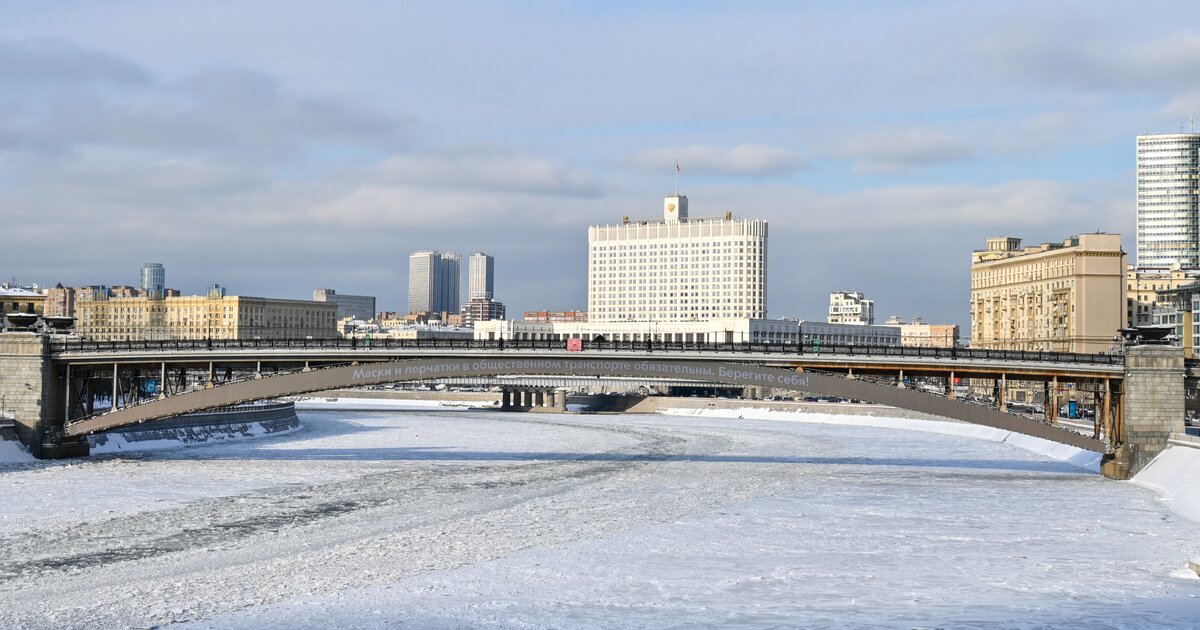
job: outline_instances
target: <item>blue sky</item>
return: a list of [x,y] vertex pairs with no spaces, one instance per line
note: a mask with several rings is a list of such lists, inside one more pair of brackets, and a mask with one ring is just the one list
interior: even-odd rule
[[407,254],[418,249],[491,252],[497,258],[497,294],[514,310],[585,308],[586,226],[657,215],[679,160],[693,215],[734,214],[770,220],[769,315],[821,319],[832,289],[861,290],[876,300],[878,314],[968,324],[969,256],[988,236],[1011,235],[1036,243],[1094,230],[1120,232],[1133,259],[1133,138],[1141,132],[1176,132],[1200,106],[1200,8],[1188,2],[663,3],[115,2],[9,3],[0,26],[0,205],[8,238],[0,253],[0,275],[43,284],[134,284],[142,261],[166,263],[169,284],[191,294],[216,281],[236,294],[307,298],[315,286],[376,295],[382,308],[405,310]]

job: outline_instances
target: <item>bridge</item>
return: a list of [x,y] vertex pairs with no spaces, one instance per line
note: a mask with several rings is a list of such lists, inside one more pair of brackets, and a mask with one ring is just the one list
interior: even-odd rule
[[[11,416],[21,439],[37,457],[52,457],[86,453],[85,435],[240,402],[347,387],[447,378],[496,376],[583,377],[633,377],[650,381],[683,381],[744,387],[755,393],[783,390],[874,402],[1022,433],[1108,454],[1105,474],[1120,478],[1143,466],[1165,446],[1171,432],[1183,432],[1184,363],[1179,349],[1149,346],[1131,348],[1124,356],[986,350],[781,344],[705,344],[673,342],[583,342],[580,352],[568,352],[565,340],[478,341],[248,340],[90,342],[23,333],[0,335],[0,413]],[[1056,412],[1066,391],[1091,398],[1097,413],[1095,430],[1090,437],[1056,426]],[[1008,389],[1017,385],[1042,389],[1044,417],[1031,418],[1007,412]],[[958,382],[987,383],[992,406],[957,400]],[[97,409],[96,400],[108,400],[108,409]]]

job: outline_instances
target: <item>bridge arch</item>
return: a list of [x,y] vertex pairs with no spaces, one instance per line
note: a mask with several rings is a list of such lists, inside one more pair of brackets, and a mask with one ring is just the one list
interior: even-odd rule
[[235,382],[159,399],[70,423],[64,428],[68,437],[117,429],[157,419],[264,399],[352,387],[442,378],[511,375],[576,376],[622,376],[652,379],[660,378],[790,390],[860,400],[922,412],[1038,437],[1094,451],[1104,451],[1105,443],[1083,435],[989,407],[968,404],[922,392],[826,374],[739,363],[641,358],[534,358],[497,356],[489,358],[452,358],[418,359],[342,366]]

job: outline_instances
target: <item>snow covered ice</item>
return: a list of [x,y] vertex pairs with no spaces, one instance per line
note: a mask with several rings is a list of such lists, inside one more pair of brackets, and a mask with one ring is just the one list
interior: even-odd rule
[[1111,482],[1054,454],[1033,453],[963,429],[961,424],[790,414],[619,416],[528,414],[419,408],[392,411],[302,410],[303,429],[290,434],[162,451],[109,454],[78,462],[0,463],[4,508],[0,515],[0,627],[144,627],[183,622],[201,628],[390,627],[874,627],[1152,628],[1200,626],[1200,582],[1186,562],[1200,559],[1200,525],[1175,514],[1165,496],[1141,484]]

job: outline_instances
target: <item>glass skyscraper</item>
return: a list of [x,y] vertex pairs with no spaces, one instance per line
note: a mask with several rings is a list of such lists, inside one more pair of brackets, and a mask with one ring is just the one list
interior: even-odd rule
[[1141,267],[1167,267],[1200,268],[1200,198],[1200,133],[1143,135],[1137,137],[1136,179],[1137,183],[1137,265]]
[[165,291],[165,269],[162,263],[144,263],[141,268],[141,276],[140,287],[146,294],[149,297],[157,299],[164,297]]
[[446,312],[457,313],[460,308],[460,280],[461,256],[451,252],[440,254],[435,251],[422,251],[410,254],[409,275],[409,312]]

